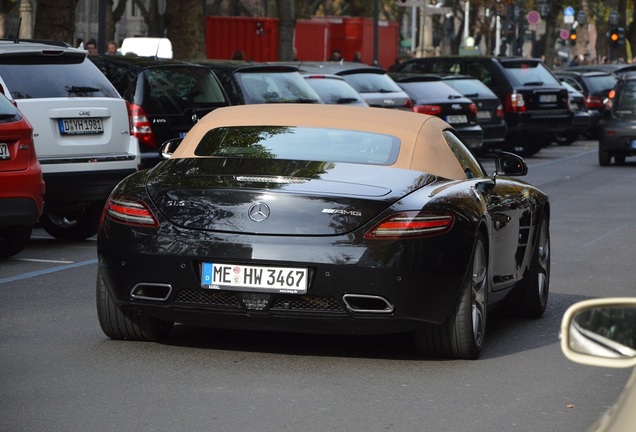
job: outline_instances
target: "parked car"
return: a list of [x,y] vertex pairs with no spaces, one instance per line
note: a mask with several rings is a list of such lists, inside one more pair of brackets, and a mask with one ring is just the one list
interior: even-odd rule
[[588,136],[593,137],[598,137],[598,124],[603,114],[604,108],[604,100],[608,95],[611,89],[613,89],[616,83],[616,76],[607,72],[592,71],[588,72],[558,71],[554,73],[562,82],[566,82],[580,92],[585,96],[586,104],[591,114],[591,127]]
[[[567,358],[576,363],[607,368],[623,368],[636,366],[636,298],[601,298],[578,302],[567,309],[562,319],[560,335],[560,344],[562,351]],[[590,428],[588,432],[623,432],[633,430],[636,423],[636,369],[626,384],[622,394],[614,405],[603,414]]]
[[140,160],[138,140],[131,134],[127,104],[97,67],[88,59],[85,51],[69,47],[62,43],[50,43],[0,40],[0,84],[5,95],[14,102],[32,125],[36,150],[46,185],[46,201],[40,221],[44,229],[55,238],[77,240],[88,238],[95,234],[104,203],[113,187],[126,176],[137,171]]
[[300,71],[305,74],[332,74],[341,76],[361,95],[370,106],[374,107],[404,109],[410,110],[412,105],[410,98],[391,78],[384,69],[355,62],[303,62],[296,64]]
[[566,82],[562,82],[562,85],[569,91],[570,105],[570,109],[574,112],[574,117],[572,127],[568,130],[554,136],[554,141],[560,145],[569,145],[573,143],[582,135],[589,133],[592,123],[591,119],[592,115],[586,104],[586,99],[584,95]]
[[459,136],[463,139],[470,150],[475,154],[484,152],[483,131],[477,120],[477,107],[475,103],[444,82],[438,75],[406,75],[400,76],[394,75],[393,78],[413,102],[412,110],[417,113],[433,115],[441,118],[455,128]]
[[256,63],[234,60],[199,60],[198,63],[209,68],[216,74],[229,97],[232,105],[271,103],[322,103],[321,99],[307,82],[303,78],[295,67],[279,65]]
[[133,135],[139,140],[142,161],[141,167],[146,168],[154,165],[161,160],[159,149],[162,143],[172,138],[183,137],[197,121],[211,111],[219,107],[231,105],[229,100],[213,72],[203,66],[175,60],[158,59],[151,57],[125,56],[90,56],[91,60],[105,75],[130,105]]
[[37,222],[42,213],[44,202],[45,185],[42,176],[41,166],[38,162],[33,138],[33,130],[29,122],[22,114],[5,96],[0,94],[0,258],[6,258],[17,254],[23,250],[30,239],[32,228]]
[[532,155],[551,143],[554,135],[564,132],[572,126],[573,115],[568,106],[568,93],[555,76],[539,59],[512,57],[470,56],[442,56],[410,59],[395,67],[398,73],[430,73],[442,75],[467,75],[475,77],[484,83],[499,97],[504,109],[504,118],[507,126],[506,149],[525,155]]
[[443,82],[452,87],[460,93],[474,102],[477,107],[477,121],[483,131],[483,146],[487,149],[499,149],[504,147],[507,130],[506,124],[504,120],[503,106],[497,96],[484,84],[476,78],[468,76],[456,75],[443,76]]
[[627,156],[636,156],[636,74],[625,74],[619,79],[615,87],[610,93],[606,103],[603,118],[599,124],[599,144],[598,151],[600,166],[609,166],[613,158],[616,164],[624,164]]
[[503,152],[496,156],[496,173],[487,174],[450,125],[437,117],[399,110],[323,104],[259,104],[219,108],[194,125],[170,158],[146,172],[131,175],[112,191],[98,237],[97,313],[102,330],[112,339],[163,340],[176,322],[205,326],[255,330],[354,334],[412,332],[421,355],[476,359],[484,343],[489,308],[500,301],[517,315],[540,317],[547,306],[550,274],[549,200],[539,189],[510,177],[524,175],[528,168],[520,156]]
[[611,73],[618,77],[622,75],[627,73],[636,72],[636,64],[614,63],[610,63],[608,64],[586,64],[574,66],[567,67],[560,70],[563,71],[584,72],[589,71],[595,71],[606,72]]
[[302,76],[306,81],[317,93],[323,102],[330,104],[345,104],[352,105],[369,106],[363,97],[341,76],[328,74],[306,74]]

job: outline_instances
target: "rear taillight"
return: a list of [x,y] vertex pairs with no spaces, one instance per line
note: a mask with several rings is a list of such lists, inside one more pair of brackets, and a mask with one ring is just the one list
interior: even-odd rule
[[503,106],[499,104],[496,110],[496,116],[499,118],[503,118],[504,116]]
[[156,148],[157,146],[155,138],[150,126],[150,121],[143,109],[138,105],[134,104],[130,104],[131,119],[133,135],[138,138],[140,144]]
[[367,239],[395,239],[414,238],[441,234],[450,230],[454,222],[454,216],[451,214],[446,214],[430,213],[414,211],[396,213],[386,218],[371,229],[363,236]]
[[478,110],[476,104],[472,103],[469,105],[469,109],[471,113],[476,115]]
[[409,98],[407,98],[404,105],[405,108],[412,108],[413,106],[412,100]]
[[442,111],[441,106],[435,105],[416,105],[412,107],[412,110],[417,113],[432,115],[436,116],[440,115]]
[[525,112],[526,108],[525,101],[522,94],[516,92],[507,95],[506,100],[506,105],[505,110],[508,112]]
[[153,213],[143,201],[125,196],[110,196],[107,202],[104,211],[106,217],[116,222],[128,225],[148,227],[158,227],[159,223]]
[[586,97],[585,102],[589,110],[590,109],[603,109],[604,106],[602,98],[597,96],[592,96],[590,95]]

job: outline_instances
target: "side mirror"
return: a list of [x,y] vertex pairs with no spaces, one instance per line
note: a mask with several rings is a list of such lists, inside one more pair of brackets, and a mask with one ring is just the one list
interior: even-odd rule
[[174,152],[182,142],[182,138],[175,138],[164,142],[161,146],[161,157],[164,159],[169,159]]
[[495,162],[496,171],[493,175],[518,176],[523,176],[527,174],[528,168],[523,158],[513,153],[505,152],[501,152],[496,155]]
[[604,298],[579,302],[572,306],[565,312],[561,326],[561,349],[567,358],[577,363],[606,367],[631,367],[636,366],[636,298]]

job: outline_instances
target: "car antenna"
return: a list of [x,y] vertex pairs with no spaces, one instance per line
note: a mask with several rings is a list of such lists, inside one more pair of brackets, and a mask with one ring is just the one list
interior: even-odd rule
[[156,51],[154,58],[156,61],[158,58],[158,53],[160,48],[161,40],[160,38],[157,42],[157,46]]
[[19,17],[18,27],[15,38],[14,43],[19,43],[19,37],[21,26],[22,21],[22,17]]

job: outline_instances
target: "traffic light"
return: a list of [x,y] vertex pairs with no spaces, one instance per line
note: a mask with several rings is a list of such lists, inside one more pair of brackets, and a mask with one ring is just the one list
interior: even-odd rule
[[618,27],[617,30],[618,39],[617,40],[617,45],[621,46],[625,45],[625,28],[623,27]]
[[575,46],[577,41],[577,30],[575,29],[571,29],[569,33],[569,38],[570,46]]
[[619,43],[619,34],[618,27],[612,27],[612,28],[609,35],[609,40],[611,45],[616,47]]

